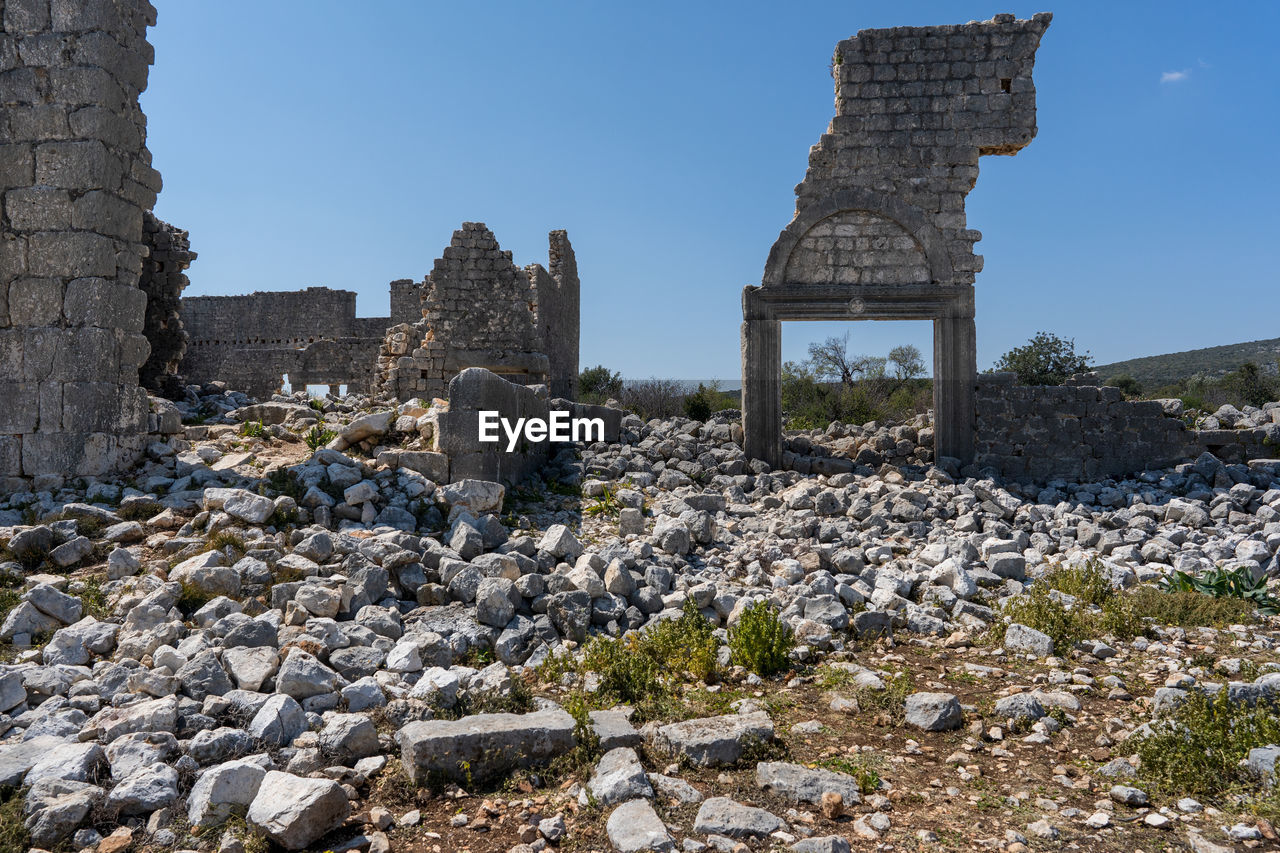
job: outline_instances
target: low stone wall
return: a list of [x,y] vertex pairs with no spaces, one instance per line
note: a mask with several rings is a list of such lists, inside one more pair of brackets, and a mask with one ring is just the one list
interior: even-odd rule
[[1193,460],[1206,451],[1226,461],[1240,461],[1280,454],[1280,425],[1238,430],[1195,430],[1183,421],[1180,401],[1127,401],[1119,388],[1084,385],[1042,386],[1016,386],[1012,374],[987,374],[980,377],[976,397],[976,466],[996,470],[1002,476],[1031,482],[1059,478],[1073,480],[1122,475],[1169,467]]

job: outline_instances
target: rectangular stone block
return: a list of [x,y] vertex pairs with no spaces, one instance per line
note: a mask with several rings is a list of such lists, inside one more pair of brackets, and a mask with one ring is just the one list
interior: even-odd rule
[[5,287],[14,278],[26,274],[27,270],[28,250],[28,241],[26,237],[19,236],[8,231],[0,232],[0,287]]
[[0,186],[13,187],[29,186],[34,184],[34,169],[35,159],[32,145],[22,143],[0,144]]
[[66,474],[75,471],[83,453],[87,436],[83,434],[51,433],[31,433],[23,436],[22,447],[22,473],[26,476],[37,476],[43,474]]
[[17,436],[0,435],[0,477],[13,477],[21,474],[21,438]]
[[134,242],[141,238],[143,211],[136,205],[104,191],[94,190],[86,193],[75,201],[72,207],[72,224],[74,228],[122,238]]
[[118,157],[109,151],[103,143],[97,140],[76,140],[44,143],[36,146],[36,182],[41,185],[74,189],[83,189],[118,186],[122,168]]
[[3,29],[5,33],[12,35],[34,34],[48,29],[50,24],[50,13],[48,0],[7,0],[3,7]]
[[420,785],[435,776],[451,779],[485,778],[512,768],[544,764],[574,748],[574,720],[566,711],[557,708],[526,714],[480,714],[453,721],[443,720],[410,722],[397,733],[396,738],[402,750],[402,761],[411,781]]
[[38,383],[0,379],[0,401],[4,401],[0,408],[0,433],[28,433],[34,431],[38,425],[39,411],[39,387]]
[[116,255],[114,243],[109,237],[87,232],[52,232],[36,232],[29,239],[29,267],[32,275],[74,278],[91,276],[112,277],[116,272]]
[[117,329],[130,333],[139,333],[143,330],[145,318],[146,294],[137,288],[121,286],[102,278],[88,277],[74,280],[68,284],[63,306],[66,319],[72,326],[92,326],[108,329]]
[[24,107],[16,106],[9,108],[11,137],[15,139],[42,141],[66,139],[70,134],[66,110],[63,106],[38,104]]
[[62,430],[63,387],[62,383],[54,381],[48,381],[39,383],[39,420],[38,429],[47,432],[57,432]]
[[104,432],[112,430],[118,418],[120,386],[116,383],[96,382],[68,382],[63,386],[61,427],[68,431],[89,433]]
[[9,288],[8,302],[11,324],[18,326],[48,326],[56,324],[62,312],[63,289],[60,280],[51,278],[22,278],[13,281]]

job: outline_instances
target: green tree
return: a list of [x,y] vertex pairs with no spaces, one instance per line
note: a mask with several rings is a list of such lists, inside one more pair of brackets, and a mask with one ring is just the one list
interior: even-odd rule
[[808,364],[817,380],[838,381],[847,388],[860,380],[884,377],[887,360],[882,357],[863,355],[849,355],[848,350],[849,333],[839,337],[830,337],[820,343],[811,343],[808,348],[809,357]]
[[916,346],[909,344],[896,346],[890,350],[888,356],[888,363],[893,366],[895,378],[904,381],[909,381],[923,376],[925,372],[925,367],[921,352]]
[[1225,392],[1236,402],[1259,407],[1276,398],[1277,391],[1276,384],[1262,373],[1256,363],[1248,362],[1243,364],[1235,371],[1224,377],[1221,383]]
[[1025,385],[1059,385],[1072,375],[1087,370],[1093,362],[1087,350],[1082,355],[1075,352],[1074,339],[1064,339],[1052,333],[1039,331],[1024,346],[1016,347],[1003,355],[995,364],[995,370],[1015,373],[1019,383]]
[[1106,380],[1106,385],[1119,388],[1124,392],[1127,397],[1136,397],[1142,394],[1142,386],[1135,378],[1128,374],[1118,374]]
[[612,372],[601,364],[581,371],[579,378],[579,400],[583,402],[600,404],[611,398],[617,398],[621,396],[623,388],[621,373]]

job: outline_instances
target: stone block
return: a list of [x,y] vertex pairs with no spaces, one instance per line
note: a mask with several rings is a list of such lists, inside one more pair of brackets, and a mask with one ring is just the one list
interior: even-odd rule
[[135,204],[103,191],[93,190],[76,199],[72,206],[72,226],[77,229],[92,231],[129,240],[137,240],[142,232],[143,211]]
[[86,189],[118,186],[123,168],[118,156],[109,151],[103,143],[97,140],[77,140],[42,143],[36,147],[36,183],[43,186],[73,189]]
[[22,448],[23,456],[22,468],[24,476],[34,476],[42,474],[64,474],[75,470],[84,454],[88,435],[71,433],[28,433],[23,436]]
[[117,285],[103,277],[76,278],[67,285],[63,308],[68,323],[77,326],[94,326],[106,329],[118,329],[125,332],[138,333],[143,332],[147,295],[137,288]]
[[9,311],[11,324],[18,326],[47,326],[56,324],[62,312],[63,302],[63,289],[60,281],[52,278],[22,278],[14,281],[9,288]]
[[36,383],[0,379],[0,399],[6,403],[0,407],[0,433],[31,433],[36,429],[39,419],[39,387]]
[[50,25],[50,14],[48,0],[7,0],[3,7],[3,31],[10,36],[33,34],[47,30]]
[[88,232],[63,232],[52,231],[33,233],[29,239],[29,267],[32,275],[66,277],[97,276],[112,277],[116,272],[116,250],[111,238]]
[[72,224],[72,204],[68,190],[46,186],[35,186],[10,190],[4,194],[5,212],[12,227],[20,231],[60,230],[70,228]]
[[481,778],[517,767],[526,767],[547,762],[574,747],[574,720],[567,712],[557,708],[528,714],[480,714],[453,721],[441,720],[410,722],[395,735],[402,751],[402,761],[411,780],[420,785],[435,774],[452,779],[463,779],[468,769],[473,778]]

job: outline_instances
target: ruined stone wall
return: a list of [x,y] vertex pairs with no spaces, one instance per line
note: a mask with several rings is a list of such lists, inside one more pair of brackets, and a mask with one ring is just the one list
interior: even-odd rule
[[1087,386],[1015,386],[1012,374],[988,374],[980,377],[976,397],[977,418],[975,463],[981,468],[993,468],[1005,477],[1040,482],[1055,478],[1085,480],[1171,467],[1194,459],[1206,450],[1227,461],[1237,461],[1276,454],[1275,445],[1280,442],[1280,426],[1239,430],[1195,430],[1182,421],[1179,401],[1127,401],[1119,388]]
[[949,277],[935,262],[932,277],[939,284],[971,285],[983,263],[972,247],[982,234],[968,228],[963,201],[977,180],[979,155],[1016,153],[1036,135],[1035,91],[1032,76],[1036,48],[1052,16],[1040,13],[1027,21],[999,14],[993,20],[956,25],[865,30],[836,46],[833,71],[836,78],[836,116],[810,154],[809,169],[797,192],[797,212],[841,193],[893,198],[897,205],[882,207],[850,205],[867,211],[855,216],[842,212],[826,234],[811,232],[799,246],[804,251],[787,266],[787,279],[793,283],[843,283],[848,268],[863,271],[862,283],[896,283],[929,281],[919,224],[891,209],[895,206],[909,214],[923,214],[930,231],[938,233],[951,268]]
[[549,383],[552,396],[575,400],[578,390],[580,327],[580,285],[576,257],[565,230],[552,230],[549,235],[549,276],[555,287],[548,288],[544,285],[537,288],[537,320],[539,334],[548,357],[550,369]]
[[422,318],[422,285],[410,279],[400,279],[390,282],[390,310],[391,314],[388,326],[406,323],[415,323]]
[[192,382],[224,381],[259,398],[277,392],[286,373],[295,390],[307,384],[348,385],[348,391],[365,392],[371,387],[374,362],[390,318],[356,318],[356,293],[314,286],[300,291],[256,292],[250,295],[189,297],[182,300],[182,318],[191,339],[179,369]]
[[154,55],[145,35],[156,11],[147,0],[87,2],[80,0],[6,0],[0,4],[0,188],[0,400],[0,476],[55,474],[100,474],[131,461],[141,447],[148,411],[147,396],[138,383],[138,370],[150,352],[143,330],[146,296],[138,286],[146,250],[142,215],[153,206],[161,184],[145,145],[146,121],[138,102]]
[[[547,335],[539,323],[539,299],[545,299],[551,310],[565,318],[572,306],[572,329],[560,328],[557,334],[572,334],[573,371],[576,376],[577,322],[576,266],[567,239],[551,238],[563,256],[558,267],[564,286],[541,266],[536,270],[516,268],[509,251],[502,250],[492,232],[482,223],[463,223],[419,289],[422,297],[420,321],[395,324],[388,330],[377,360],[378,387],[402,399],[438,397],[445,394],[449,381],[463,369],[479,366],[518,384],[547,384],[552,374]],[[563,344],[557,353],[560,387],[565,387],[569,344]],[[561,294],[568,285],[574,287],[572,302]],[[393,316],[408,310],[393,308]]]
[[151,346],[150,354],[140,371],[140,381],[144,388],[158,395],[174,398],[182,394],[183,379],[178,375],[178,367],[187,348],[188,336],[181,319],[181,296],[189,282],[185,272],[198,254],[190,250],[189,233],[164,222],[149,212],[144,215],[144,239],[150,252],[144,263],[139,286],[147,296],[144,332]]

